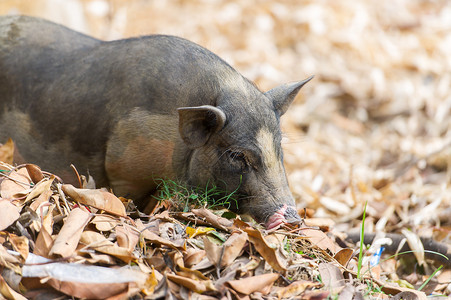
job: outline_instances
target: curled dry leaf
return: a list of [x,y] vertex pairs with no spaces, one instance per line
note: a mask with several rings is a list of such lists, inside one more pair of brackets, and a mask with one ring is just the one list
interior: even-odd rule
[[251,294],[255,292],[259,292],[265,295],[269,293],[275,281],[279,278],[279,274],[275,273],[266,274],[255,276],[244,278],[237,280],[233,280],[226,282],[229,286],[239,293],[246,295]]
[[112,214],[119,216],[126,217],[126,213],[125,208],[122,202],[114,195],[108,192],[99,189],[95,190],[82,189],[76,188],[69,184],[65,184],[61,186],[63,192],[68,195],[76,201],[105,211]]
[[338,261],[342,266],[347,267],[347,265],[350,260],[353,256],[354,252],[351,248],[345,248],[340,250],[334,255],[334,259]]
[[26,164],[25,168],[26,168],[31,179],[34,184],[36,184],[41,181],[44,177],[40,167],[36,165],[32,164]]
[[92,217],[89,213],[85,211],[80,208],[76,208],[71,211],[69,215],[66,219],[64,224],[55,240],[53,245],[48,255],[58,255],[64,257],[71,256],[74,252],[78,244],[80,238],[85,227],[89,221]]
[[274,270],[279,271],[285,271],[287,266],[287,260],[282,256],[280,251],[282,246],[280,245],[269,244],[258,229],[248,228],[244,230],[249,235],[249,240],[254,246],[259,253],[271,266]]
[[413,252],[420,266],[424,266],[425,264],[425,255],[423,243],[421,241],[420,237],[416,234],[412,232],[405,228],[404,227],[401,231],[404,236],[406,237],[408,245]]

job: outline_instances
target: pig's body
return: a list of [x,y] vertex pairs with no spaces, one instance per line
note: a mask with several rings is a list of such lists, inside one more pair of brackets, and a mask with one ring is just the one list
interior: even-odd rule
[[87,169],[100,186],[110,186],[117,194],[141,200],[149,196],[156,188],[155,178],[172,178],[197,186],[214,183],[229,191],[239,188],[239,211],[249,213],[260,222],[264,222],[270,227],[281,221],[295,221],[300,220],[294,209],[294,202],[288,187],[282,161],[279,119],[304,82],[283,86],[264,94],[220,58],[202,47],[181,38],[157,35],[107,42],[97,40],[52,23],[30,17],[0,17],[0,142],[12,137],[24,159],[62,176],[66,180],[74,179],[68,166],[72,163],[84,173]]

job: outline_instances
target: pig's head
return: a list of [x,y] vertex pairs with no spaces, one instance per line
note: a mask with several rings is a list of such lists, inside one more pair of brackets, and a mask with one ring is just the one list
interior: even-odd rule
[[283,156],[281,145],[280,117],[284,114],[302,86],[312,79],[311,77],[303,81],[280,86],[262,94],[256,87],[247,88],[245,93],[239,91],[224,93],[214,106],[208,105],[179,108],[179,132],[190,153],[186,168],[186,176],[190,185],[201,186],[213,184],[223,189],[228,193],[235,192],[238,198],[238,207],[231,207],[238,212],[250,214],[257,222],[264,223],[267,229],[272,229],[283,223],[299,223],[301,219],[297,213],[294,200],[289,188],[283,164]]

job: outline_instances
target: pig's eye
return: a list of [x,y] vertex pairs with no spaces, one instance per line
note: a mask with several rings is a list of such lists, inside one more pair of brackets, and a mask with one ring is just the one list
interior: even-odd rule
[[234,151],[228,150],[226,154],[227,154],[232,164],[236,166],[236,168],[243,172],[245,171],[248,165],[246,158],[246,157],[243,153],[238,151]]

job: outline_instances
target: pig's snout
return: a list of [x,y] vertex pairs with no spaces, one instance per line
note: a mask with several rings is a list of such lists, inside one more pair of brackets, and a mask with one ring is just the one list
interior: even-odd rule
[[265,225],[268,230],[274,229],[278,227],[284,223],[295,224],[299,224],[302,220],[294,207],[284,204],[281,208],[274,213],[267,221]]

